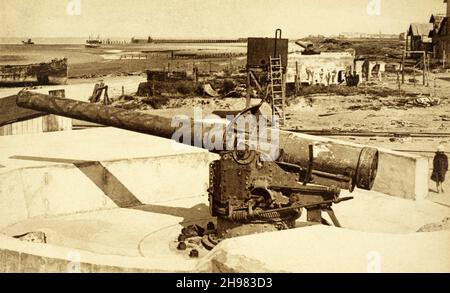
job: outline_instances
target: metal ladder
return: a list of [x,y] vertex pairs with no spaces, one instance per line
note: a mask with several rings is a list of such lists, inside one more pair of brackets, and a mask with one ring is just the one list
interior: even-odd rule
[[270,57],[270,66],[269,75],[270,83],[271,97],[272,115],[277,117],[279,120],[279,126],[284,126],[285,120],[285,96],[282,67],[281,56],[277,57],[279,58],[274,58]]

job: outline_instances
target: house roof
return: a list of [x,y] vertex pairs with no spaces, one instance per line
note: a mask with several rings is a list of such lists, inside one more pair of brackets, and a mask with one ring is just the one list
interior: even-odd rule
[[429,34],[433,29],[433,24],[431,23],[412,23],[410,26],[408,33],[409,36],[427,36],[427,38]]
[[443,29],[448,26],[446,24],[448,23],[449,19],[449,17],[445,17],[441,23],[440,27],[437,33],[437,35],[442,35],[450,33],[448,31],[448,30]]
[[433,30],[431,30],[428,36],[431,37],[432,37],[438,33],[440,29],[442,23],[445,18],[445,16],[443,15],[432,15],[430,19],[430,24],[431,22],[434,26]]
[[441,25],[440,24],[443,20],[445,17],[445,15],[438,14],[434,14],[433,16],[432,14],[429,22],[437,25]]

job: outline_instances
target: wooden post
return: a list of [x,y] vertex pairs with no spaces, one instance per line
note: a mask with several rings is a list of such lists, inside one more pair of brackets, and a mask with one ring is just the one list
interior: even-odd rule
[[296,61],[296,68],[295,83],[295,96],[299,95],[298,94],[298,88],[299,88],[298,84],[299,74],[298,61]]
[[406,83],[405,82],[405,66],[406,50],[403,54],[402,59],[401,69],[402,73],[402,84]]
[[436,77],[437,76],[433,75],[434,89],[434,97],[436,97]]
[[426,83],[426,52],[424,52],[423,55],[423,84],[425,87]]
[[443,53],[443,68],[445,68],[445,67],[446,63],[445,65],[446,61],[446,52],[444,48]]
[[152,96],[156,95],[155,94],[155,79],[153,74],[152,79]]
[[251,73],[249,68],[247,71],[247,85],[246,102],[246,108],[250,107],[251,103],[251,83],[250,79],[251,79],[250,75]]
[[195,83],[197,86],[198,82],[198,68],[194,65],[193,70]]

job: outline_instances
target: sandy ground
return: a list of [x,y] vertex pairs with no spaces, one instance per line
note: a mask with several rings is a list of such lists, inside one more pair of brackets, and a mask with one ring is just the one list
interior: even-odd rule
[[[325,94],[302,97],[291,98],[287,111],[288,118],[286,128],[300,130],[338,130],[351,132],[358,131],[409,132],[419,132],[450,133],[450,100],[448,96],[450,89],[450,81],[436,78],[436,97],[441,98],[441,105],[429,107],[412,107],[405,109],[400,109],[383,105],[380,110],[348,110],[349,107],[356,105],[373,105],[381,100],[394,100],[399,97],[389,97],[383,98],[368,96],[329,96]],[[339,138],[357,143],[415,153],[429,158],[431,164],[436,147],[440,143],[445,143],[450,151],[450,137],[404,138],[397,138],[393,140],[388,137],[369,137],[345,136]],[[168,117],[182,114],[192,116],[194,107],[201,107],[204,116],[210,114],[215,110],[221,109],[238,110],[245,108],[245,100],[241,98],[211,98],[207,97],[187,98],[179,97],[171,100],[169,108],[163,109],[147,110],[150,112]],[[68,85],[38,87],[32,90],[46,94],[50,89],[65,89],[67,98],[86,101],[92,92],[94,85],[101,78],[85,78],[81,79],[70,79]],[[145,81],[145,75],[109,77],[102,78],[109,87],[109,96],[115,99],[121,95],[123,85],[125,94],[132,94],[136,92],[139,83]],[[450,180],[444,183],[445,194],[436,194],[434,183],[430,181],[430,191],[429,198],[443,204],[450,205]],[[415,86],[408,84],[403,87],[404,92],[434,93],[434,87]],[[15,94],[22,88],[1,88],[0,93],[0,98]],[[391,79],[380,83],[383,86],[395,86]],[[336,113],[338,114],[322,117],[318,115]],[[258,99],[251,102],[257,103]]]

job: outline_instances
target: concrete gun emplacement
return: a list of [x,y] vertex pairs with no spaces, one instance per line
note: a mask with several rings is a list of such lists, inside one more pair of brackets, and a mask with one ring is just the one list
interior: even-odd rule
[[[220,154],[220,159],[212,162],[210,166],[209,202],[211,214],[217,218],[217,230],[204,236],[204,245],[212,248],[220,239],[259,232],[280,230],[319,223],[329,224],[322,216],[322,212],[326,212],[335,226],[341,226],[332,209],[332,205],[353,198],[351,197],[339,197],[341,188],[352,192],[355,187],[370,190],[375,182],[378,165],[378,149],[347,144],[341,144],[330,141],[317,141],[313,136],[299,135],[291,132],[278,130],[279,153],[275,160],[264,160],[264,154],[258,149],[239,149],[211,150],[204,146],[199,146]],[[156,115],[113,107],[22,91],[17,96],[17,106],[57,115],[170,139],[179,130],[179,126],[173,126],[172,119]],[[216,128],[201,121],[191,121],[192,128],[202,126],[202,137],[213,135]],[[198,133],[191,131],[191,138],[180,142],[192,145],[194,141],[198,141]],[[303,210],[306,210],[306,222],[298,223]],[[227,131],[236,131],[232,121],[227,127]],[[255,112],[259,106],[255,106],[242,112]]]

